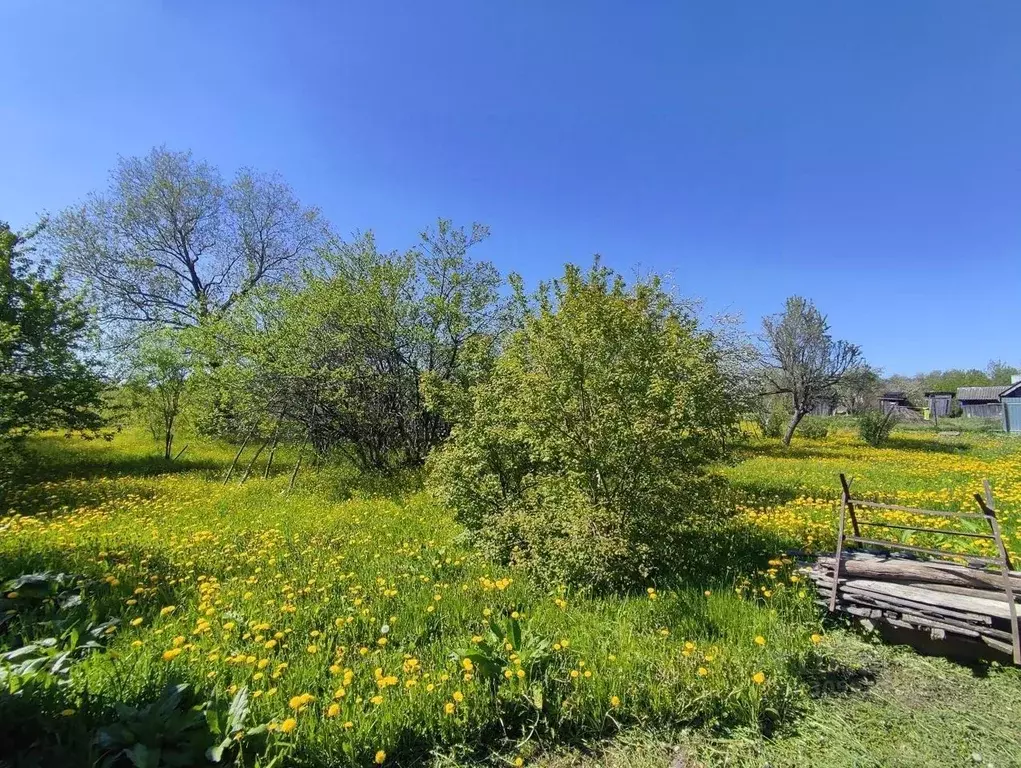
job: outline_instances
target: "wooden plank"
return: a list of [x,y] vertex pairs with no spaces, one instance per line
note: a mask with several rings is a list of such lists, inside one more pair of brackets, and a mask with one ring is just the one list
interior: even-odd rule
[[[994,617],[987,615],[910,599],[873,591],[848,584],[846,579],[842,579],[837,600],[854,601],[879,605],[885,608],[895,608],[899,610],[928,614],[936,617],[945,616],[976,624],[991,625]],[[832,585],[828,579],[819,584],[820,591],[830,592]]]
[[[837,596],[837,587],[839,580],[842,561],[842,552],[844,540],[845,522],[847,504],[846,502],[847,496],[845,490],[842,496],[842,500],[838,528],[835,558],[835,575],[834,582],[830,599],[830,611],[835,611]],[[841,481],[846,489],[846,482],[841,474]]]
[[848,579],[841,585],[846,589],[854,589],[880,595],[909,601],[936,608],[945,608],[961,612],[1009,620],[1012,612],[1005,603],[985,598],[976,598],[936,592],[921,588],[866,579]]
[[995,512],[995,505],[989,480],[985,479],[983,483],[985,498],[975,494],[975,498],[989,525],[1000,555],[1003,585],[1009,608],[1012,636],[1012,656],[1015,664],[1021,664],[1021,627],[1018,623],[1018,616],[1010,576],[1011,564],[1009,555],[1002,540],[1001,534]]
[[875,521],[859,521],[859,526],[870,526],[926,533],[945,534],[964,537],[977,538],[992,540],[994,537],[989,534],[976,533],[924,527],[900,525]]
[[[988,584],[990,588],[1002,590],[1002,571],[994,572],[988,569],[942,561],[913,559],[907,557],[858,551],[845,552],[841,570],[865,573],[871,569],[882,579],[895,579],[899,573],[910,574],[912,579],[971,585],[978,587],[982,584]],[[1011,571],[1009,575],[1016,589],[1021,590],[1021,572]],[[819,557],[817,563],[832,568],[832,556]]]
[[850,517],[853,532],[856,537],[861,535],[855,510],[850,495],[850,482],[842,472],[839,476],[842,488],[842,499]]
[[976,513],[967,513],[933,510],[928,510],[897,505],[879,503],[856,499],[849,500],[856,506],[869,508],[890,510],[922,515],[947,517],[961,519],[972,519],[979,520],[984,519],[984,515]]
[[842,599],[880,607],[886,609],[930,615],[935,618],[945,617],[976,625],[992,625],[993,618],[985,615],[963,611],[917,602],[852,588],[847,588],[842,586],[840,592]]
[[[883,580],[948,584],[979,589],[995,589],[1002,593],[1002,574],[945,563],[870,555],[866,553],[856,553],[851,557],[846,552],[840,570],[850,577],[876,578]],[[821,557],[817,560],[815,568],[832,571],[833,557]],[[1021,578],[1012,576],[1012,580],[1017,589],[1021,592]]]
[[986,564],[1000,564],[999,559],[969,555],[901,544],[887,541],[870,539],[848,535],[844,540],[863,544],[914,552],[940,557],[965,559]]
[[1012,644],[1002,642],[983,635],[979,637],[981,641],[990,647],[1007,655],[1012,655]]

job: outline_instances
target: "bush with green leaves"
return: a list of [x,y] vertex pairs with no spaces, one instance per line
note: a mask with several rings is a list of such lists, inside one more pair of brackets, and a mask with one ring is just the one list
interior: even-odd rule
[[865,412],[859,419],[859,435],[869,445],[873,447],[881,447],[887,440],[892,430],[899,422],[899,418],[894,411],[884,412],[876,410]]
[[796,433],[804,438],[814,440],[821,440],[827,437],[829,430],[826,420],[822,417],[813,417],[809,416],[804,418],[797,428]]
[[598,263],[587,272],[569,264],[562,279],[541,287],[531,302],[517,289],[524,324],[508,340],[488,377],[472,386],[448,445],[431,457],[430,483],[435,494],[452,507],[484,551],[502,561],[519,564],[543,579],[601,588],[625,586],[662,570],[682,524],[694,512],[711,510],[714,481],[706,474],[710,464],[726,456],[729,439],[737,430],[739,399],[715,337],[701,327],[692,313],[653,278],[631,284]]
[[790,418],[790,409],[786,406],[781,398],[775,397],[763,397],[756,401],[756,408],[753,415],[763,437],[779,439],[783,435],[786,425]]

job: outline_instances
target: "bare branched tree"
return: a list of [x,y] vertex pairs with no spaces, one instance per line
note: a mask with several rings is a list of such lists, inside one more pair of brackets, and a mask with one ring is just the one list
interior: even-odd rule
[[53,241],[66,274],[93,293],[104,322],[120,328],[142,325],[186,328],[223,312],[261,283],[277,279],[309,256],[324,241],[325,229],[317,209],[303,207],[279,176],[258,174],[243,168],[228,186],[214,167],[193,158],[191,153],[155,148],[147,156],[120,159],[105,193],[95,193],[57,217],[52,228]]
[[809,300],[795,296],[787,299],[783,313],[763,318],[764,361],[765,365],[763,373],[764,387],[763,396],[782,394],[790,396],[793,402],[793,416],[783,439],[784,445],[789,445],[795,430],[802,419],[824,398],[832,397],[835,388],[847,375],[861,364],[862,358],[859,347],[846,341],[834,341],[830,335],[828,321]]

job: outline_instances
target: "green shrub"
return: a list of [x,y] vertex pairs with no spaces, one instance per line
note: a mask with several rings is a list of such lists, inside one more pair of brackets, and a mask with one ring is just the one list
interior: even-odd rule
[[720,363],[720,352],[714,338],[652,279],[629,287],[609,270],[596,266],[587,274],[570,265],[562,279],[541,288],[533,304],[525,312],[523,326],[509,338],[488,379],[471,387],[469,403],[445,448],[431,457],[430,485],[434,493],[453,509],[483,550],[502,561],[521,565],[543,580],[615,588],[647,577],[662,565],[678,527],[691,512],[710,508],[712,484],[705,474],[709,465],[725,455],[729,437],[736,433],[738,397]]
[[828,425],[825,419],[821,417],[805,417],[798,426],[797,430],[797,434],[805,438],[815,440],[820,440],[826,438],[828,434]]
[[859,419],[859,434],[864,441],[871,446],[878,447],[885,443],[894,427],[900,420],[893,411],[885,413],[876,410],[865,412]]
[[788,409],[779,398],[768,398],[760,400],[754,413],[755,419],[763,437],[777,439],[783,436],[784,432],[791,417]]

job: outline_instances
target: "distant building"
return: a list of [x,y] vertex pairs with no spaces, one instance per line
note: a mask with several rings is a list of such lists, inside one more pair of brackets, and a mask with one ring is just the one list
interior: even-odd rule
[[912,407],[912,406],[905,392],[896,391],[885,392],[880,395],[879,399],[881,407],[884,412],[888,412],[898,407]]
[[952,401],[954,397],[954,392],[948,391],[930,391],[924,393],[930,416],[941,418],[950,415]]
[[1003,419],[1003,407],[999,397],[1009,387],[1002,385],[997,386],[969,387],[962,387],[957,390],[957,399],[961,406],[963,417]]
[[836,410],[839,402],[837,393],[830,393],[821,397],[815,404],[809,415],[822,416],[833,416]]
[[1013,376],[1011,385],[1000,394],[1000,399],[1003,412],[1003,424],[1005,432],[1016,434],[1021,434],[1021,376]]
[[919,409],[912,403],[905,392],[899,391],[885,392],[881,394],[879,400],[882,411],[887,414],[893,412],[902,417],[910,419],[919,419],[921,416]]

